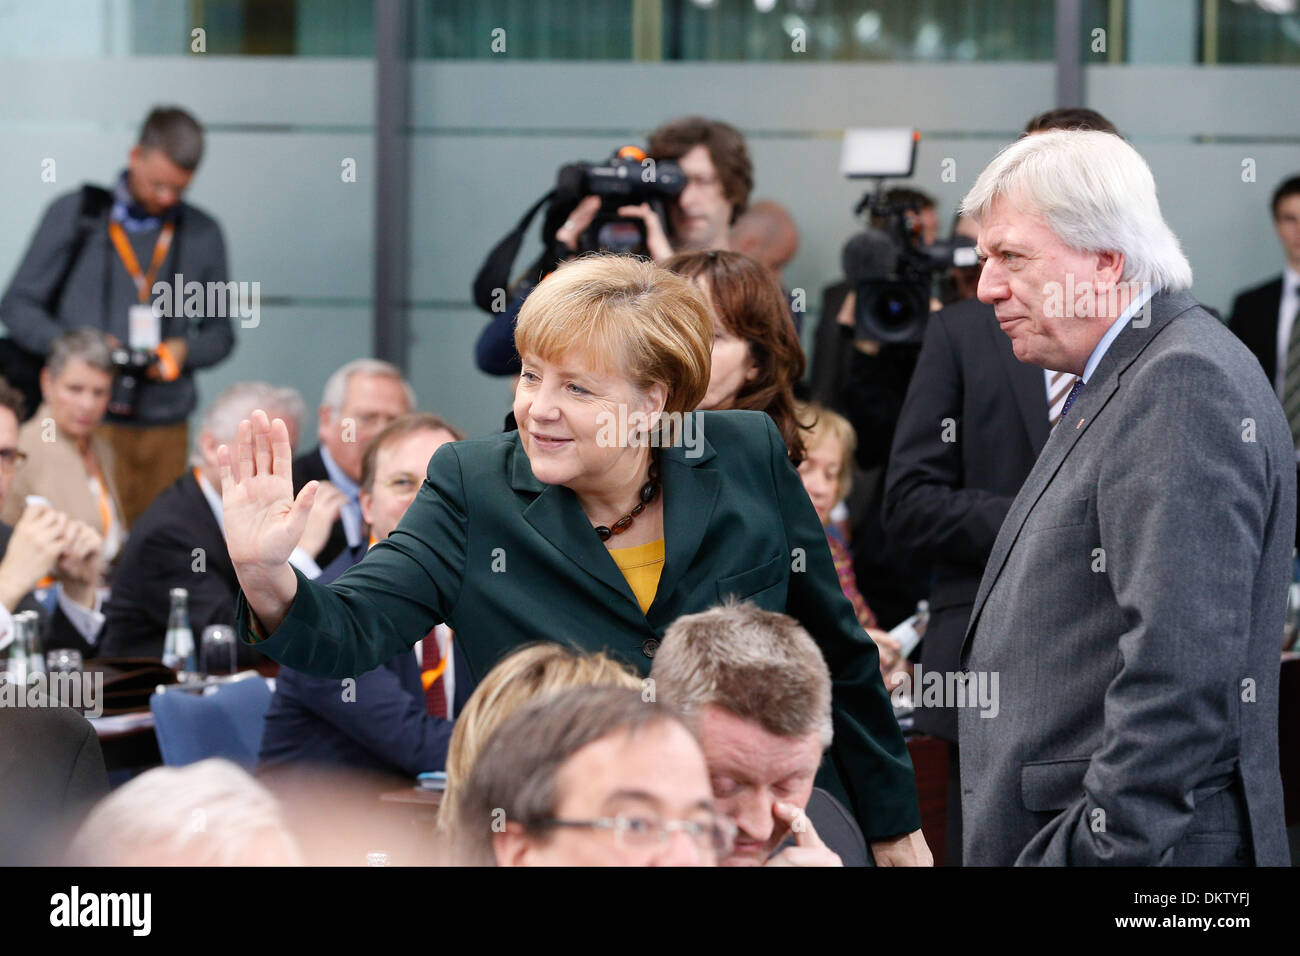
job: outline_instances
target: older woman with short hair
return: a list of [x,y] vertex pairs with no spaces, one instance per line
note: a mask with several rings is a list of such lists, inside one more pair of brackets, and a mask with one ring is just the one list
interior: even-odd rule
[[18,448],[27,455],[26,464],[16,475],[2,515],[4,522],[14,524],[31,494],[44,498],[53,509],[89,525],[104,539],[104,561],[114,561],[125,538],[122,503],[115,483],[113,453],[110,444],[95,433],[107,411],[114,378],[114,369],[108,344],[100,331],[80,328],[55,338],[40,379],[43,400],[33,416],[19,428]]
[[403,649],[441,620],[452,626],[472,677],[480,680],[503,655],[530,641],[563,641],[586,651],[603,651],[646,674],[666,627],[682,614],[703,610],[732,595],[797,618],[817,640],[836,680],[836,742],[823,768],[823,783],[851,803],[880,863],[928,863],[910,761],[879,673],[876,651],[840,590],[824,534],[772,419],[750,411],[692,412],[708,387],[714,320],[694,285],[654,264],[626,257],[592,256],[565,263],[536,288],[521,311],[515,338],[523,362],[513,407],[519,430],[442,446],[430,462],[426,482],[396,530],[328,588],[309,582],[286,561],[307,522],[316,486],[309,482],[294,499],[287,431],[260,411],[240,426],[236,449],[220,451],[228,549],[241,584],[240,633],[266,654],[305,672],[338,678],[363,672]]

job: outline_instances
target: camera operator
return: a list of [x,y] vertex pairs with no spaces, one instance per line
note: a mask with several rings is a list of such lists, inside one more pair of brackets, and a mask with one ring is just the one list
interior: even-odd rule
[[103,435],[112,446],[124,520],[128,527],[160,491],[186,469],[187,418],[196,406],[194,371],[220,363],[233,348],[233,331],[227,315],[207,315],[205,300],[194,317],[188,296],[184,315],[156,316],[150,302],[155,280],[172,281],[177,275],[208,288],[227,279],[226,253],[220,226],[207,213],[181,200],[202,158],[204,139],[201,125],[181,108],[155,108],[149,115],[112,190],[89,185],[56,199],[47,210],[0,304],[0,319],[9,330],[5,369],[28,391],[29,399],[40,398],[36,378],[53,341],[62,333],[87,326],[104,332],[119,372]]
[[[664,203],[667,223],[649,201],[618,206],[615,215],[639,223],[644,233],[643,252],[659,263],[679,252],[730,248],[730,227],[745,209],[753,186],[752,165],[743,135],[725,122],[695,116],[665,122],[650,134],[643,166],[677,164],[685,184],[675,196],[669,195]],[[476,363],[481,371],[495,375],[515,375],[520,367],[513,340],[517,312],[535,283],[529,276],[517,284],[505,310],[495,313],[476,344]],[[544,269],[594,244],[589,232],[605,204],[599,195],[587,195],[577,203],[553,232],[553,245],[543,256]],[[550,227],[555,210],[553,206],[545,224]]]

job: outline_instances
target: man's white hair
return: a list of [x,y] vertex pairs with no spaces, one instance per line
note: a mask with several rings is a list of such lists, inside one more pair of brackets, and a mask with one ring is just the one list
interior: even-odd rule
[[206,433],[218,444],[225,444],[234,449],[239,423],[250,416],[255,409],[264,409],[270,418],[281,417],[292,430],[300,430],[306,410],[305,403],[297,391],[288,387],[277,387],[264,382],[238,382],[221,393],[206,410],[195,438],[190,460],[191,465],[202,467],[205,463],[202,453],[201,436]]
[[274,796],[237,765],[222,759],[207,759],[182,767],[159,767],[144,773],[121,786],[94,807],[82,824],[69,849],[69,861],[79,865],[302,865],[301,853]]
[[372,358],[362,358],[348,362],[333,373],[326,382],[322,394],[321,405],[330,409],[336,415],[344,406],[349,380],[355,375],[369,375],[393,378],[401,383],[408,402],[408,410],[413,411],[418,407],[414,390],[406,380],[398,367],[388,362]]
[[1065,245],[1079,252],[1118,251],[1125,257],[1123,280],[1140,282],[1156,291],[1179,291],[1191,287],[1193,273],[1176,237],[1160,213],[1153,176],[1145,160],[1123,138],[1104,131],[1054,130],[1024,137],[1002,149],[980,175],[960,206],[960,212],[980,221],[987,216],[994,202],[1002,197],[1024,212],[1039,216]]

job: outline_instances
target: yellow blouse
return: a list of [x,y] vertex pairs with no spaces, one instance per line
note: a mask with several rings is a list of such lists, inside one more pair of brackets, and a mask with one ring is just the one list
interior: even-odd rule
[[643,613],[647,612],[655,596],[665,560],[665,547],[664,538],[643,545],[623,548],[609,549],[609,553],[627,581]]

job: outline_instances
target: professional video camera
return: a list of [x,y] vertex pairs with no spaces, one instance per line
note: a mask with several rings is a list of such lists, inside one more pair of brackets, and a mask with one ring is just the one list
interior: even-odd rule
[[602,205],[595,218],[579,239],[578,252],[605,251],[623,253],[646,254],[646,237],[643,220],[619,217],[616,210],[623,206],[648,203],[666,225],[664,201],[680,195],[685,186],[685,177],[678,163],[668,160],[656,162],[635,146],[624,146],[604,163],[580,162],[564,166],[558,172],[555,193],[547,219],[554,220],[557,229],[585,196],[594,195],[601,197]]
[[868,216],[868,228],[848,240],[841,253],[845,276],[855,293],[855,337],[885,344],[919,343],[923,336],[935,275],[951,268],[973,266],[978,262],[971,240],[963,238],[926,245],[919,241],[917,222],[921,207],[914,201],[891,202],[884,186],[887,178],[910,178],[914,171],[919,132],[903,128],[895,129],[859,129],[846,131],[842,159],[842,171],[847,177],[876,179],[875,189],[866,193],[853,212]]
[[[570,255],[601,251],[648,256],[644,221],[617,215],[619,207],[648,203],[668,229],[664,202],[681,194],[687,180],[678,162],[651,159],[637,146],[623,146],[604,162],[574,162],[559,168],[555,186],[527,211],[516,227],[496,245],[483,264],[473,283],[474,301],[487,312],[501,311],[498,291],[509,285],[511,267],[528,225],[541,207],[548,207],[542,223],[543,254],[526,270],[524,281],[533,285]],[[576,252],[556,242],[555,235],[581,201],[592,194],[603,200],[595,217],[579,239]]]

